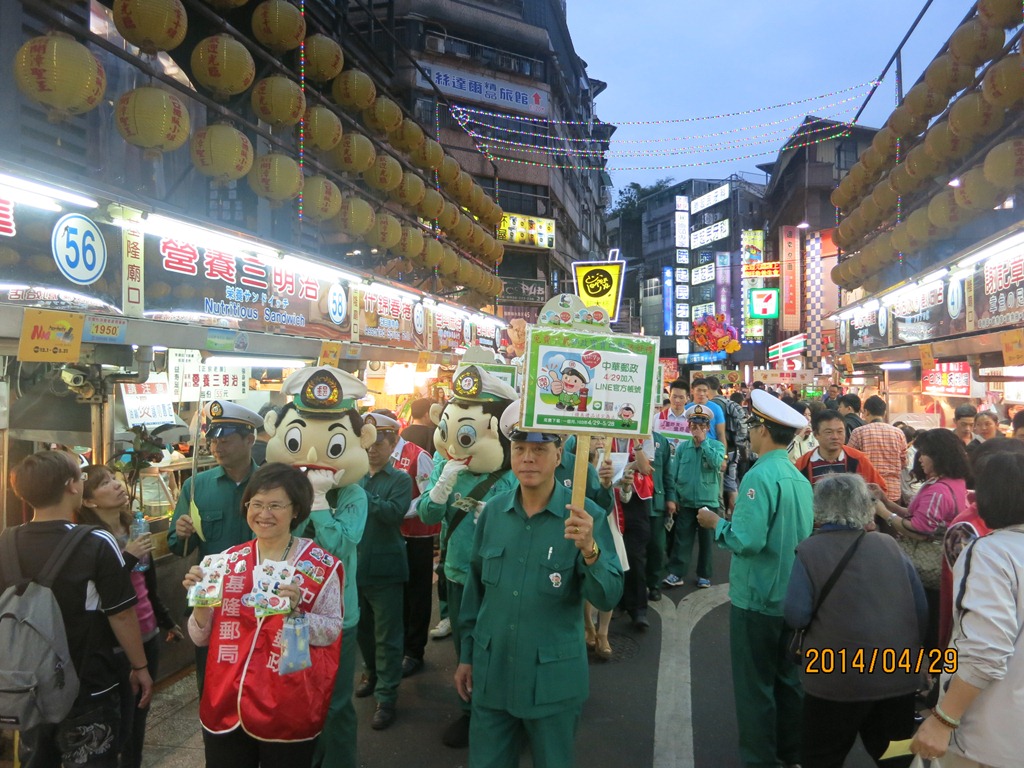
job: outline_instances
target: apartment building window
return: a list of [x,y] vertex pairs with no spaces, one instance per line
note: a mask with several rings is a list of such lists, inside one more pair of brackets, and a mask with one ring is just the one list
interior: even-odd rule
[[[551,210],[547,186],[505,181],[500,181],[497,201],[506,212],[549,217]],[[489,195],[493,196],[494,188],[493,179],[476,179]]]
[[661,279],[656,277],[654,278],[649,278],[644,281],[642,287],[642,298],[660,297],[662,292],[661,289]]
[[839,141],[836,147],[836,160],[837,168],[842,171],[848,171],[858,161],[858,150],[856,141]]

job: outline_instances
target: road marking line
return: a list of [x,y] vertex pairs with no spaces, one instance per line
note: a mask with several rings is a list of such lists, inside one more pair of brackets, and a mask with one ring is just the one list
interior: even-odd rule
[[695,759],[692,717],[693,706],[691,684],[691,631],[705,615],[715,608],[728,602],[728,584],[720,584],[707,589],[700,589],[683,599],[676,607],[669,598],[649,605],[660,615],[662,626],[654,737],[654,755],[653,768],[693,768]]

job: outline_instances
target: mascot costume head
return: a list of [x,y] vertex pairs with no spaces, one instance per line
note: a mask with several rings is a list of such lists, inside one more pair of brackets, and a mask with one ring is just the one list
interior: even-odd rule
[[268,413],[263,426],[269,437],[266,454],[268,462],[282,462],[303,468],[307,471],[327,470],[333,473],[334,486],[339,488],[356,483],[370,471],[367,450],[376,440],[376,428],[370,424],[364,424],[356,409],[356,401],[367,393],[366,385],[353,375],[331,366],[320,366],[298,370],[286,379],[280,391],[287,401],[279,414]]
[[510,467],[510,443],[500,429],[500,417],[511,402],[519,399],[514,389],[481,367],[473,364],[460,368],[453,378],[453,397],[446,405],[434,404],[431,409],[431,419],[437,426],[434,435],[435,447],[444,458],[465,464],[467,470],[475,474],[486,474]]

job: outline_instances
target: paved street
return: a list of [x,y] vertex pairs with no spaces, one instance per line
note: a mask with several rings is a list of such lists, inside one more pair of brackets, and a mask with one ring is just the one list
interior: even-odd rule
[[[579,764],[592,768],[739,768],[728,652],[728,616],[727,585],[721,583],[705,591],[688,585],[665,592],[665,600],[652,604],[651,629],[642,634],[633,631],[626,616],[613,620],[611,640],[615,654],[611,662],[591,662],[591,696],[585,708],[578,740]],[[359,742],[360,765],[364,768],[464,768],[469,753],[443,747],[439,733],[458,715],[451,680],[455,665],[450,639],[429,642],[424,670],[401,683],[396,724],[382,733],[369,729],[373,699],[355,700],[360,719]],[[194,676],[187,675],[159,692],[151,713],[144,765],[148,768],[196,768],[203,760]],[[847,762],[847,768],[870,768],[873,764],[859,746]],[[716,574],[728,574],[728,554],[717,552]],[[524,755],[521,766],[532,766],[528,755]]]

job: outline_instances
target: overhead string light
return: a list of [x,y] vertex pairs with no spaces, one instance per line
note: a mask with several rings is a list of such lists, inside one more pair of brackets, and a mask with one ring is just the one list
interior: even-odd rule
[[[305,110],[299,119],[298,148],[298,158],[300,174],[304,176],[305,148],[305,131],[306,125]],[[306,62],[305,35],[299,46],[299,64],[300,86],[303,97],[303,103],[306,104]],[[298,218],[301,222],[304,218],[304,196],[301,188],[298,197]],[[299,5],[300,14],[303,21],[302,28],[306,30],[305,15],[306,17],[305,0],[300,0]]]
[[[531,154],[559,154],[598,157],[650,157],[698,154],[706,152],[773,144],[781,137],[792,134],[794,127],[788,126],[777,130],[742,138],[706,144],[658,149],[630,150],[613,150],[602,148],[582,149],[554,146],[542,146],[492,137],[469,131],[470,135],[483,145],[497,145],[498,150],[523,152]],[[801,136],[835,130],[838,122],[846,125],[848,121],[834,119],[855,111],[857,107],[853,106],[834,115],[809,121],[801,126]],[[822,124],[814,128],[806,128],[806,126]]]
[[[650,126],[708,121],[759,113],[822,100],[834,97],[840,94],[875,87],[878,83],[874,80],[852,86],[801,99],[745,110],[697,117],[642,121],[613,121],[607,124],[618,126]],[[472,107],[461,107],[464,111],[474,114],[540,125],[588,126],[594,124],[594,120],[576,121],[559,120],[493,112]]]

